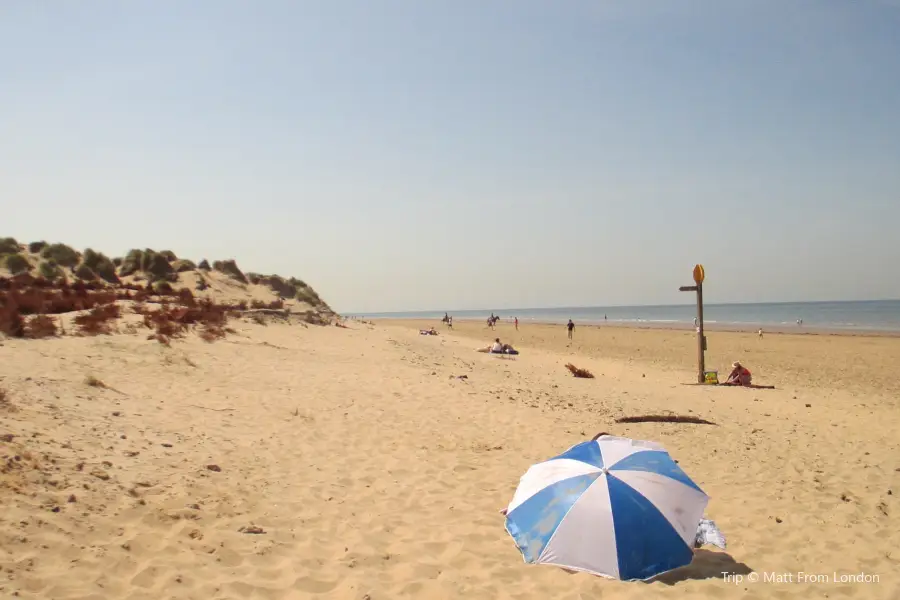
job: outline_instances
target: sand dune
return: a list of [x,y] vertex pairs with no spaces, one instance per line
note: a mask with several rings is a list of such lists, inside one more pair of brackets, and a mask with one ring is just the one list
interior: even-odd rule
[[[519,333],[523,355],[510,361],[472,352],[485,333],[475,328],[435,337],[419,336],[413,327],[350,323],[350,329],[240,323],[237,334],[210,345],[190,336],[167,347],[130,335],[1,342],[1,384],[9,400],[0,409],[0,433],[15,436],[0,444],[3,463],[0,527],[0,593],[25,598],[370,598],[683,598],[685,593],[712,598],[895,598],[900,590],[896,490],[900,490],[900,449],[895,439],[897,394],[875,368],[898,354],[897,341],[879,341],[869,361],[862,355],[826,380],[807,378],[807,343],[784,338],[757,349],[751,339],[711,340],[717,349],[731,343],[760,376],[786,388],[773,391],[690,387],[690,364],[666,359],[680,352],[675,334],[617,331],[614,351],[579,336],[571,349],[559,344],[552,330]],[[524,566],[496,511],[507,504],[524,469],[601,430],[662,442],[712,498],[708,513],[728,535],[728,553],[700,551],[693,566],[649,584],[615,582],[553,568]],[[864,573],[880,576],[879,583],[727,583],[720,572],[751,572]],[[615,424],[617,416],[669,411],[700,416],[718,425]],[[852,357],[869,343],[840,340],[812,344],[823,356]],[[568,361],[595,372],[595,380],[574,379],[563,366]],[[627,347],[641,347],[641,359],[626,352]],[[90,375],[108,387],[86,385]]]

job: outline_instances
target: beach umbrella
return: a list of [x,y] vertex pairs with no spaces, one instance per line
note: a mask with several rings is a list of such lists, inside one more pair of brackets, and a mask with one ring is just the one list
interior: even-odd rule
[[506,511],[506,528],[522,553],[526,563],[549,564],[622,580],[647,579],[691,562],[699,525],[709,498],[685,473],[661,446],[655,443],[605,435],[594,440],[578,444],[553,459],[533,465],[522,477],[513,498]]

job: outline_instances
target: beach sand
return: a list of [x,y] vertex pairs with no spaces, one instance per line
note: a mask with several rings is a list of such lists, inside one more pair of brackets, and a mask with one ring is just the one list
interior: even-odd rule
[[[900,449],[896,440],[900,339],[863,337],[710,334],[709,363],[721,373],[737,358],[753,371],[756,383],[777,385],[776,391],[692,386],[696,339],[690,332],[578,328],[571,348],[561,327],[501,325],[495,334],[479,323],[457,323],[455,333],[420,337],[417,323],[349,323],[349,328],[238,324],[238,334],[209,345],[193,337],[164,346],[133,335],[2,341],[0,387],[8,393],[0,408],[0,506],[0,597],[58,599],[147,598],[531,599],[746,598],[897,598],[900,593]],[[650,583],[625,583],[523,563],[497,511],[507,505],[524,470],[601,430],[661,442],[712,498],[707,513],[728,536],[728,552],[699,550],[693,565]],[[709,419],[716,426],[664,423],[616,424],[616,417],[669,411]],[[473,351],[495,336],[519,346],[523,354],[511,361]],[[721,572],[747,574],[791,574],[794,582],[725,582]],[[831,582],[834,573],[878,576],[872,583]],[[574,379],[563,366],[567,361],[594,372],[596,379]],[[828,582],[797,581],[798,573],[827,576]],[[87,385],[91,376],[107,387]]]

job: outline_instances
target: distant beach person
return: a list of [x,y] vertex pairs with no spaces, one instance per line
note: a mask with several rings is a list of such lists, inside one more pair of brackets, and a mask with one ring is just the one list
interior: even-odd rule
[[605,323],[607,320],[607,316],[605,313],[604,318]]
[[697,317],[696,316],[693,320],[693,323],[695,327],[697,327],[699,322]]
[[482,348],[477,349],[478,352],[487,353],[512,354],[518,354],[510,344],[501,343],[499,338],[495,338],[493,344]]
[[572,320],[570,319],[569,318],[567,325],[568,339],[571,340],[573,339],[573,333],[575,326]]
[[452,329],[453,327],[453,321],[452,316],[449,316],[447,321],[447,325],[449,329]]
[[763,331],[761,327],[758,331],[758,336],[761,340],[763,337]]
[[517,317],[515,317],[514,320],[515,329],[518,331],[518,326],[519,322]]
[[735,361],[732,365],[733,369],[723,385],[750,386],[752,381],[752,377],[751,372],[738,361]]

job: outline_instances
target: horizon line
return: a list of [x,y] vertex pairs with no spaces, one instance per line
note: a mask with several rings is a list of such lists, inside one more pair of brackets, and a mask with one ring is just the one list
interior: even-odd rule
[[[430,309],[408,310],[374,311],[351,311],[343,314],[361,315],[372,314],[430,313],[434,313],[506,311],[506,312],[515,311],[524,312],[538,310],[573,310],[589,308],[649,308],[687,306],[695,306],[694,302],[674,304],[632,304],[610,305],[560,306],[530,307],[523,307],[460,309]],[[804,304],[850,303],[899,302],[900,298],[881,298],[879,299],[853,300],[819,300],[785,301],[745,302],[716,302],[704,303],[704,306],[741,306],[766,304],[771,305]]]

